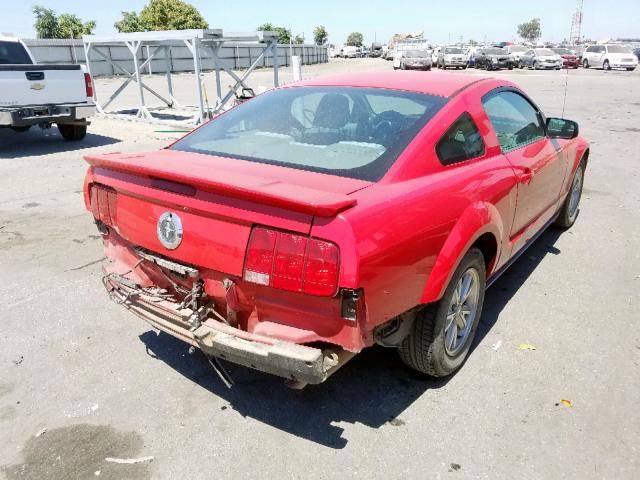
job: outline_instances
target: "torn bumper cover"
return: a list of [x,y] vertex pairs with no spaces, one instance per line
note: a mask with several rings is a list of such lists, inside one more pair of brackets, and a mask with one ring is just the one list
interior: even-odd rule
[[176,302],[149,297],[134,290],[110,277],[106,277],[106,287],[114,300],[156,328],[201,349],[206,355],[220,358],[241,365],[302,383],[313,384],[322,383],[355,354],[339,348],[322,349],[301,345],[247,332],[233,327],[215,319],[209,318],[204,321],[194,330],[190,329],[189,319],[193,312],[187,308],[180,308]]

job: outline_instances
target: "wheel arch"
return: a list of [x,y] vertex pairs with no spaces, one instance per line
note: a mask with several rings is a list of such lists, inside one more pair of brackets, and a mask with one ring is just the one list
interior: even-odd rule
[[502,217],[494,205],[484,202],[477,202],[466,209],[451,230],[438,255],[429,275],[420,300],[421,303],[431,303],[440,299],[444,292],[453,274],[464,256],[471,248],[476,247],[481,251],[485,259],[486,272],[487,276],[493,271],[500,253],[504,229]]

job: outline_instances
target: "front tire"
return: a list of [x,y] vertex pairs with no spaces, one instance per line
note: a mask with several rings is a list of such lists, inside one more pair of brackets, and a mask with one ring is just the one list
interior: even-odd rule
[[582,64],[583,66],[583,68],[588,69],[590,67],[589,63],[587,59],[584,59]]
[[418,313],[409,334],[403,341],[398,351],[402,361],[411,368],[434,377],[442,377],[454,373],[464,363],[475,335],[482,309],[485,289],[485,266],[483,254],[476,248],[472,248],[464,257],[455,272],[440,301],[428,305]]
[[58,124],[57,126],[60,133],[65,140],[70,141],[77,141],[82,140],[86,135],[88,126],[84,125]]
[[610,64],[608,60],[605,60],[603,63],[603,70],[609,71],[610,70],[611,70]]
[[585,163],[582,161],[576,170],[572,182],[571,188],[565,199],[555,222],[555,226],[565,229],[570,228],[575,222],[579,213],[579,206],[581,198],[584,180],[585,167]]

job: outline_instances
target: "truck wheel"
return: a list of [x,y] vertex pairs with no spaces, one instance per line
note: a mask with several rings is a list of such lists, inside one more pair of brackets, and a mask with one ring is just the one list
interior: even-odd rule
[[22,133],[26,132],[32,127],[29,125],[25,125],[27,126],[15,126],[11,127],[15,132]]
[[85,125],[58,124],[58,129],[65,140],[70,141],[78,141],[83,139],[86,135],[87,130],[87,126]]
[[588,69],[590,65],[589,64],[588,60],[586,59],[584,59],[583,62],[583,68]]
[[579,210],[579,206],[582,193],[584,179],[585,165],[582,161],[576,170],[571,186],[571,188],[561,208],[558,216],[555,222],[555,226],[565,229],[570,228],[575,222],[578,216]]
[[485,288],[485,266],[483,254],[476,248],[472,248],[464,257],[455,272],[440,301],[426,306],[417,316],[408,335],[398,349],[401,360],[409,367],[435,377],[447,376],[456,371],[464,362],[471,346],[479,321],[483,304]]

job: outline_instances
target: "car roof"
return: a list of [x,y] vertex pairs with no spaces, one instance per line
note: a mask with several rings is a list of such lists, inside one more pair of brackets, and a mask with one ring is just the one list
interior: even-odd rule
[[2,35],[0,33],[0,41],[15,42],[19,42],[19,39],[16,37],[12,36]]
[[387,72],[379,72],[355,73],[320,77],[303,81],[290,85],[291,87],[304,86],[360,87],[365,88],[379,88],[408,91],[446,97],[450,97],[469,86],[485,79],[476,76],[453,73],[437,72],[389,71]]

